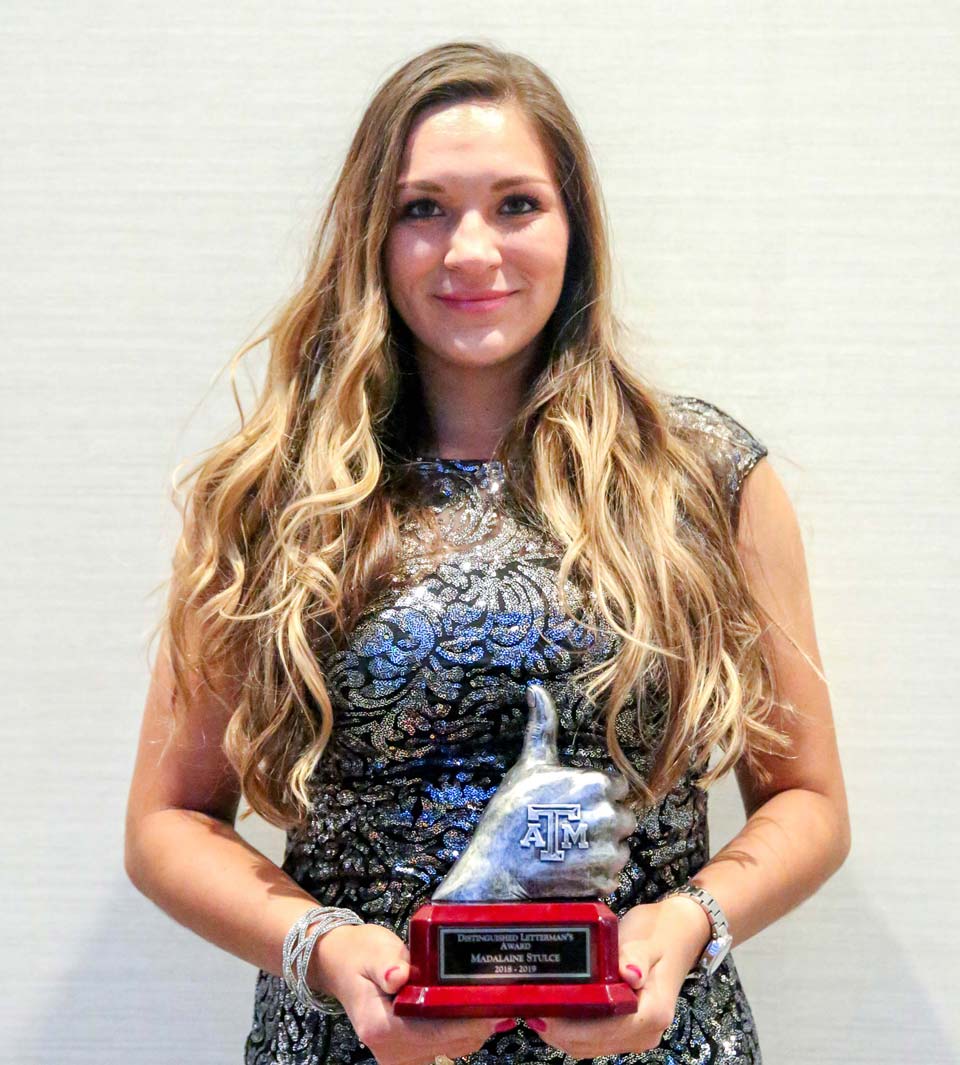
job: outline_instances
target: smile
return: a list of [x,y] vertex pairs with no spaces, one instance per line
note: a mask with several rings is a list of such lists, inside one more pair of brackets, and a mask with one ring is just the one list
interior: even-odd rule
[[499,297],[478,299],[459,299],[447,297],[438,297],[447,308],[468,313],[482,313],[491,311],[502,307],[513,293],[506,293]]

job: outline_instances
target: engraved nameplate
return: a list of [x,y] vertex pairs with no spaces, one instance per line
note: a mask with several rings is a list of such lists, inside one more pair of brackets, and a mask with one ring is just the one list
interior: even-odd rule
[[459,983],[491,981],[503,982],[588,980],[591,975],[591,928],[582,926],[503,926],[444,928],[439,929],[439,980]]

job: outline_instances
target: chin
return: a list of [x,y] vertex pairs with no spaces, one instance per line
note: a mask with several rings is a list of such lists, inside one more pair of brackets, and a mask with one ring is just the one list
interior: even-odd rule
[[521,353],[524,346],[499,345],[495,348],[486,347],[482,345],[474,347],[466,346],[444,352],[443,357],[460,365],[468,366],[495,365],[508,361]]
[[483,350],[501,356],[516,353],[527,347],[536,336],[527,336],[528,329],[507,330],[493,327],[486,331],[465,331],[448,335],[448,349]]

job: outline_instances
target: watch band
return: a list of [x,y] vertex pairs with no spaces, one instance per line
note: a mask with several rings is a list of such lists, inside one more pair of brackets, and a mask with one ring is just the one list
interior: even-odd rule
[[703,975],[710,976],[715,972],[731,948],[732,942],[726,917],[716,900],[706,889],[689,882],[680,887],[673,889],[662,896],[661,900],[677,895],[687,895],[699,904],[707,913],[711,929],[711,938],[695,966],[685,979],[690,979]]

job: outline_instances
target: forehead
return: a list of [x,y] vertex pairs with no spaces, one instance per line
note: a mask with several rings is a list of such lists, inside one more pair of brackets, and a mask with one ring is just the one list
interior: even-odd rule
[[418,117],[409,133],[401,162],[400,181],[427,178],[453,183],[469,175],[502,176],[503,172],[518,173],[552,180],[551,165],[530,122],[515,105],[476,101],[442,105],[429,109]]

